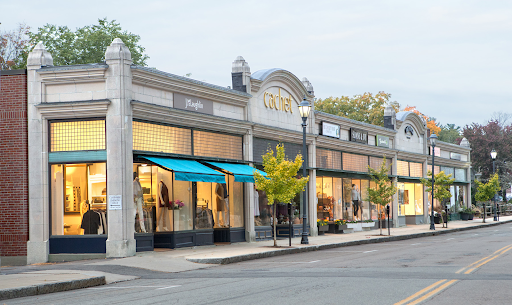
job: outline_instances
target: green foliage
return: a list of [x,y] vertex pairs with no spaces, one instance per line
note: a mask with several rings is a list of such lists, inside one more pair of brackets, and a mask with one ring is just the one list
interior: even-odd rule
[[136,65],[146,66],[149,57],[144,54],[145,48],[139,45],[140,36],[122,30],[121,25],[114,20],[109,22],[106,17],[103,19],[98,19],[98,25],[90,25],[79,28],[74,32],[66,26],[59,26],[47,24],[42,27],[38,28],[37,33],[29,33],[31,44],[34,45],[42,41],[48,51],[52,54],[54,65],[71,65],[103,62],[106,49],[112,42],[116,38],[120,38],[130,50],[133,63]]
[[321,219],[317,219],[317,226],[323,226],[328,224],[328,221]]
[[365,93],[362,95],[357,95],[351,98],[347,96],[335,97],[331,97],[324,99],[320,99],[315,102],[315,110],[367,123],[380,126],[384,125],[383,117],[384,115],[384,110],[387,104],[391,104],[397,112],[400,106],[397,102],[390,102],[391,94],[380,92],[374,95],[371,93]]
[[444,125],[440,125],[441,129],[438,135],[438,139],[441,141],[454,144],[457,144],[457,140],[461,138],[461,127],[459,126],[455,127],[455,124],[448,124]]
[[475,182],[477,186],[477,191],[475,195],[475,199],[478,201],[488,201],[493,198],[497,191],[500,190],[499,180],[499,176],[496,172],[487,183],[483,183],[477,180],[475,180]]
[[368,197],[369,201],[375,204],[379,205],[383,207],[392,201],[392,197],[396,192],[396,188],[390,181],[388,174],[390,168],[386,164],[386,158],[383,156],[383,160],[379,169],[378,170],[368,167],[371,179],[375,184],[375,188],[368,188]]
[[302,165],[303,162],[301,154],[297,155],[293,162],[286,159],[284,146],[281,144],[276,145],[276,156],[274,156],[274,152],[270,147],[265,155],[263,155],[263,164],[264,170],[267,174],[266,177],[255,171],[254,173],[255,181],[257,188],[266,192],[268,200],[268,204],[271,205],[275,202],[289,204],[298,192],[303,191],[310,177],[296,178],[298,171]]
[[[440,202],[444,201],[443,200],[451,197],[450,186],[456,180],[453,178],[451,178],[451,174],[447,175],[442,171],[435,175],[434,176],[434,192],[433,197]],[[431,177],[426,179],[422,178],[421,182],[426,188],[425,192],[432,192],[432,171],[429,170],[427,175]]]

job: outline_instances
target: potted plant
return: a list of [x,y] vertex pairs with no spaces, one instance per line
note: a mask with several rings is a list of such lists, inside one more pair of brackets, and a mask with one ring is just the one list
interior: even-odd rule
[[319,235],[323,235],[324,233],[328,231],[329,226],[327,221],[322,219],[317,219],[318,233]]
[[362,228],[364,231],[368,231],[372,229],[371,228],[375,226],[375,222],[373,220],[369,219],[370,220],[365,220],[361,223],[362,227]]
[[335,234],[343,233],[343,231],[347,229],[346,221],[342,219],[337,219],[339,220],[335,220],[333,224],[329,224],[329,232],[332,233],[337,233]]
[[472,220],[474,219],[474,215],[476,212],[473,206],[470,208],[468,208],[469,213],[469,217],[468,220]]
[[472,215],[472,210],[470,208],[466,207],[465,207],[460,211],[461,219],[461,220],[465,221],[469,220],[469,217],[471,213]]

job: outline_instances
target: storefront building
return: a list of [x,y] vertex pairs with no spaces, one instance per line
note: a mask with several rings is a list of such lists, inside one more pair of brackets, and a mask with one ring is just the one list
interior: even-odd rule
[[[232,64],[232,88],[213,85],[149,68],[132,65],[130,54],[120,39],[116,39],[106,51],[104,63],[72,66],[52,66],[51,55],[40,44],[29,54],[27,74],[27,97],[29,176],[29,240],[27,244],[27,263],[58,260],[59,255],[90,255],[94,257],[124,257],[134,255],[136,251],[209,245],[219,242],[250,242],[272,238],[272,225],[276,223],[278,236],[288,236],[291,221],[293,235],[302,234],[303,196],[297,196],[289,211],[286,205],[278,206],[276,215],[272,215],[265,194],[254,186],[253,169],[263,170],[262,155],[279,143],[283,143],[288,157],[293,158],[302,152],[302,129],[298,106],[304,97],[314,104],[313,85],[305,78],[300,80],[290,72],[280,69],[261,70],[251,73],[248,63],[240,56]],[[371,185],[367,166],[378,168],[384,157],[391,168],[389,175],[402,188],[391,207],[394,226],[426,222],[428,213],[428,199],[418,179],[426,175],[428,153],[426,127],[421,118],[412,113],[391,113],[387,108],[386,127],[375,126],[319,112],[312,113],[308,119],[306,143],[309,175],[307,217],[311,235],[317,235],[316,219],[323,218],[333,221],[337,219],[377,220],[382,211],[367,200],[365,194]],[[469,184],[466,180],[469,163],[469,147],[440,145],[442,151],[465,155],[459,160],[444,158],[438,165],[466,171],[466,175],[454,185],[454,193],[461,191],[469,198]],[[361,201],[354,204],[355,192]]]

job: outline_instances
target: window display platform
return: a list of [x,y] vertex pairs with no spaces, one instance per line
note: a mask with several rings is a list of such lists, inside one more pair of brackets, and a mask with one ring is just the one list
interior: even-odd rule
[[106,253],[106,245],[107,235],[64,235],[62,236],[51,236],[49,240],[49,246],[50,254],[73,253]]
[[136,241],[136,252],[153,251],[154,249],[154,234],[152,233],[136,233],[135,232],[134,237]]
[[212,245],[214,244],[214,230],[201,230],[199,231],[194,231],[172,232],[158,232],[154,233],[154,248],[177,248],[197,246]]
[[245,242],[245,229],[243,228],[214,228],[214,242],[228,242],[232,243],[237,242]]

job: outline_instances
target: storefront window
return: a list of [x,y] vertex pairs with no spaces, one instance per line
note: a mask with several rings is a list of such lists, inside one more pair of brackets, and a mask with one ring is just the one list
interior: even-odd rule
[[370,185],[369,184],[369,180],[361,180],[360,196],[361,208],[362,219],[365,220],[369,220],[370,218],[370,204],[368,198],[368,189]]
[[229,201],[230,217],[230,221],[231,227],[244,227],[244,217],[243,210],[244,212],[243,200],[244,196],[243,195],[243,183],[234,181],[234,176],[228,174],[229,180],[229,188],[230,198],[233,199]]
[[196,229],[209,229],[213,228],[213,216],[212,209],[213,203],[215,199],[214,194],[215,196],[214,184],[205,182],[197,182],[197,192],[196,215]]
[[152,233],[154,229],[154,212],[157,199],[156,196],[156,187],[152,186],[157,184],[156,171],[156,167],[153,171],[153,167],[146,164],[134,164],[133,172],[134,174],[133,188],[135,216],[135,233]]
[[259,190],[255,188],[254,193],[254,216],[255,226],[271,226],[271,217],[272,213],[271,210],[272,206],[268,204],[268,200],[265,191]]
[[407,183],[398,183],[398,188],[400,215],[423,215],[423,184]]
[[61,164],[51,165],[51,193],[52,235],[75,235],[106,234],[107,230],[106,203],[106,163],[94,163],[90,164]]
[[349,220],[353,220],[354,219],[354,215],[352,197],[351,193],[352,189],[352,179],[348,178],[343,178],[343,211],[344,209],[343,215],[343,219]]
[[316,182],[317,207],[317,218],[320,219],[334,221],[334,209],[333,186],[333,179],[330,177],[317,177]]

